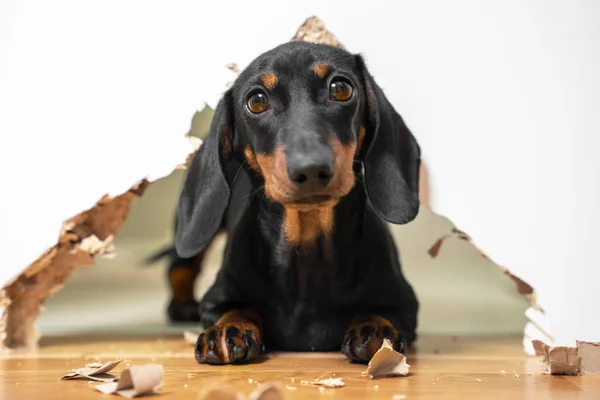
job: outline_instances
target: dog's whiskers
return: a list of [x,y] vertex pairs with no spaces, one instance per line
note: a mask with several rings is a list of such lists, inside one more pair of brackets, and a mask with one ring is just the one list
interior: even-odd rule
[[245,199],[252,196],[253,197],[261,191],[264,190],[265,186],[266,185],[261,185],[258,189],[248,194],[241,197],[241,199]]
[[244,160],[240,166],[233,180],[231,185],[235,184],[236,181],[243,167],[247,161],[247,159],[244,159]]

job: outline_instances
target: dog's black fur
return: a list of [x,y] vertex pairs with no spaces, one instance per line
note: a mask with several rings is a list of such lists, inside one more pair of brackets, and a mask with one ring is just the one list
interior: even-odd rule
[[[362,57],[331,46],[293,41],[262,54],[245,69],[219,102],[207,138],[192,161],[180,198],[175,243],[178,260],[190,260],[209,246],[216,233],[225,225],[228,235],[222,266],[214,283],[200,303],[201,322],[206,329],[196,347],[197,361],[218,364],[250,361],[260,354],[262,341],[269,350],[299,351],[324,351],[341,350],[352,361],[368,362],[385,337],[390,339],[397,350],[403,351],[416,340],[418,304],[414,291],[403,275],[396,248],[386,223],[403,224],[414,220],[419,210],[418,192],[420,149],[412,134],[367,70]],[[243,171],[241,181],[252,186],[242,202],[235,191],[238,166]],[[269,100],[265,111],[257,114],[248,109],[248,98],[265,105],[256,93]],[[353,88],[349,99],[338,100],[331,91]],[[317,218],[301,219],[314,212]],[[226,212],[236,217],[224,220]]]

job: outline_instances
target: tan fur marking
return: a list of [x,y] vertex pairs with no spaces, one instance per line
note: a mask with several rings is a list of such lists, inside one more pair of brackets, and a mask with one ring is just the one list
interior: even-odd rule
[[277,76],[273,73],[268,73],[261,76],[261,80],[264,86],[268,89],[273,89],[277,86],[278,82],[278,80]]
[[315,73],[318,78],[323,79],[327,74],[329,70],[329,65],[325,63],[320,63],[315,65],[313,69]]
[[[252,310],[233,310],[223,314],[220,319],[216,323],[216,325],[227,326],[233,326],[242,332],[249,330],[253,331],[256,339],[261,341],[262,321],[258,313]],[[223,361],[227,364],[231,362],[229,351],[227,344],[227,338],[226,329],[222,329],[219,344],[221,349],[221,353],[223,357]]]
[[318,237],[322,236],[327,237],[333,232],[334,218],[334,207],[337,205],[338,199],[346,194],[351,190],[355,183],[355,178],[353,169],[354,157],[357,147],[356,143],[352,143],[344,147],[339,140],[332,136],[330,143],[333,152],[335,163],[335,171],[334,176],[330,184],[330,193],[336,198],[317,208],[313,206],[300,207],[296,206],[289,206],[285,208],[284,226],[284,230],[289,243],[296,246],[302,245],[305,246],[314,242]]
[[[177,266],[174,268],[170,269],[168,274],[173,298],[179,302],[183,302],[194,299],[194,285],[197,277],[200,271],[200,264],[197,262],[192,265],[187,265]],[[196,257],[201,259],[204,257],[204,252],[202,252]]]
[[333,152],[335,163],[335,171],[333,179],[330,184],[333,190],[340,193],[340,197],[346,194],[351,190],[355,183],[355,177],[353,169],[354,159],[357,147],[357,142],[352,142],[345,146],[336,138],[332,137],[330,140],[330,145]]
[[244,324],[253,325],[255,329],[262,330],[262,320],[259,314],[253,310],[247,309],[237,309],[224,313],[219,319],[215,325],[229,324],[227,325],[235,324],[239,326]]
[[333,232],[334,207],[326,207],[316,208],[308,211],[304,211],[288,207],[285,209],[284,224],[284,230],[289,243],[296,246],[303,245],[307,245],[312,243],[320,236],[328,236]]
[[359,131],[355,153],[357,155],[359,154],[362,148],[362,147],[366,133],[366,131],[364,127],[362,126],[360,126]]
[[[282,145],[275,149],[273,155],[260,154],[256,154],[247,146],[244,152],[247,160],[252,169],[261,174],[265,181],[265,192],[266,196],[275,202],[283,204],[293,202],[296,196],[296,190],[295,186],[291,181],[287,173],[286,158]],[[330,195],[335,199],[330,204],[335,205],[339,199],[348,193],[352,188],[355,182],[353,168],[354,156],[356,149],[356,143],[352,143],[347,146],[343,146],[339,140],[332,138],[330,142],[335,161],[335,173],[333,178],[329,185],[329,189],[326,193]],[[290,207],[306,211],[316,207],[313,206],[289,205]]]
[[332,136],[330,143],[335,162],[335,172],[326,193],[333,197],[329,201],[316,205],[309,205],[293,204],[297,195],[297,190],[287,174],[286,157],[282,146],[277,147],[272,155],[256,154],[248,146],[244,151],[245,156],[251,168],[263,176],[265,183],[265,195],[273,201],[284,205],[285,213],[283,222],[285,235],[289,243],[295,246],[312,244],[319,236],[328,236],[333,232],[334,209],[340,198],[344,196],[351,190],[355,183],[355,178],[353,168],[354,159],[357,147],[356,142],[345,146],[337,139]]
[[245,156],[249,164],[253,170],[262,175],[265,182],[265,193],[267,197],[276,202],[283,203],[293,194],[293,185],[287,173],[285,152],[281,146],[275,149],[274,155],[260,154],[255,154],[248,145],[244,151]]
[[219,342],[221,349],[221,353],[223,357],[223,362],[228,365],[231,361],[231,360],[227,344],[227,336],[225,332],[226,331],[222,331],[220,336],[220,340]]
[[287,171],[285,154],[281,145],[274,150],[274,155],[260,154],[253,154],[247,147],[245,153],[251,167],[263,176],[265,183],[265,193],[267,197],[276,202],[285,203],[289,197],[293,196],[294,186],[290,180]]
[[248,163],[253,170],[258,173],[262,173],[259,165],[256,159],[256,157],[250,146],[246,146],[244,150],[244,155]]

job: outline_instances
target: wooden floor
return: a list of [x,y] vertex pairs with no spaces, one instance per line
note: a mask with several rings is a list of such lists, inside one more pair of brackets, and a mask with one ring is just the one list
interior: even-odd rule
[[[563,377],[543,375],[539,358],[528,358],[522,354],[518,337],[497,338],[437,337],[422,337],[417,354],[410,355],[411,373],[408,377],[371,380],[360,374],[366,367],[348,363],[340,354],[279,354],[255,365],[218,367],[195,364],[191,346],[180,337],[126,337],[114,338],[84,335],[75,337],[43,338],[40,352],[35,355],[22,355],[0,356],[0,400],[57,399],[97,399],[118,398],[95,391],[87,381],[64,381],[59,379],[62,375],[93,361],[109,361],[120,358],[125,359],[114,371],[118,376],[122,369],[132,364],[161,363],[165,370],[164,385],[157,399],[196,399],[202,390],[221,383],[249,395],[259,382],[280,381],[286,388],[286,398],[291,399],[498,399],[569,399],[600,399],[600,376]],[[319,378],[340,377],[347,383],[344,388],[322,389],[301,382]]]

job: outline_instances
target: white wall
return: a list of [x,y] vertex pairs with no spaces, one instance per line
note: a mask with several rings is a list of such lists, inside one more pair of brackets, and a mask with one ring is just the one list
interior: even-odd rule
[[[139,166],[147,168],[174,136],[187,130],[190,115],[206,101],[214,106],[225,82],[233,77],[223,66],[233,61],[243,67],[259,53],[289,39],[305,18],[316,13],[351,51],[365,53],[371,71],[420,141],[433,183],[432,206],[471,235],[490,256],[534,286],[559,341],[578,339],[600,340],[600,323],[590,321],[596,301],[595,290],[600,277],[595,256],[595,236],[600,216],[595,204],[600,182],[600,163],[595,156],[600,128],[600,23],[600,2],[591,1],[375,1],[229,2],[105,1],[101,2],[4,0],[0,5],[0,81],[1,179],[19,191],[19,196],[1,196],[1,241],[13,250],[5,265],[21,267],[37,256],[36,252],[58,229],[58,220],[71,216],[73,208],[88,206],[108,188],[125,175],[127,182],[138,178]],[[36,234],[22,227],[23,220],[39,225],[37,248],[21,239]],[[91,119],[97,123],[83,132],[81,125]],[[49,209],[56,209],[56,219],[45,218]],[[114,164],[103,164],[109,155],[116,157]],[[67,204],[66,196],[79,199]]]

